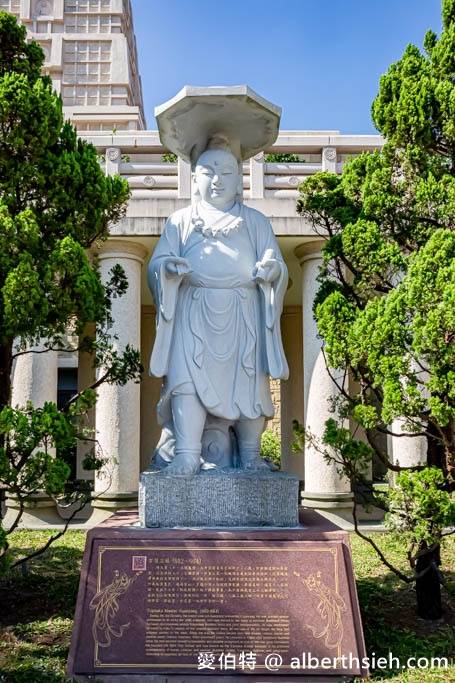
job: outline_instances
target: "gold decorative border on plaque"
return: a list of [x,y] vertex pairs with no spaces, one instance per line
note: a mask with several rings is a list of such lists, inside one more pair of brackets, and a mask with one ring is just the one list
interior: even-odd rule
[[[137,552],[146,550],[147,552],[156,551],[201,551],[205,552],[209,551],[246,551],[274,553],[285,552],[289,553],[298,552],[317,552],[321,553],[328,552],[332,555],[334,562],[334,574],[335,594],[339,595],[339,582],[338,547],[330,547],[284,548],[276,547],[272,549],[266,547],[246,546],[222,546],[180,545],[176,546],[170,545],[125,546],[99,546],[98,551],[98,576],[97,580],[98,590],[97,596],[101,591],[102,561],[103,556],[106,551],[133,551]],[[95,667],[104,668],[119,668],[146,669],[161,668],[168,666],[176,669],[181,668],[198,670],[198,663],[192,664],[187,662],[180,664],[174,662],[170,664],[145,662],[141,663],[132,663],[122,662],[110,663],[100,661],[98,655],[98,647],[95,640]],[[257,670],[267,671],[266,665],[256,665]],[[338,658],[341,658],[341,639],[338,648]],[[290,667],[282,666],[280,670],[285,671]],[[313,671],[319,671],[316,667]],[[324,671],[330,670],[325,667]]]

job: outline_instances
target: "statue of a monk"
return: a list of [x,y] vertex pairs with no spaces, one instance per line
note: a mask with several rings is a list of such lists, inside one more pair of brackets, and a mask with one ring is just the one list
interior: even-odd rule
[[270,224],[265,216],[237,201],[241,179],[238,161],[228,149],[208,149],[198,158],[193,178],[197,188],[198,201],[170,216],[149,265],[149,281],[157,311],[157,333],[150,364],[150,374],[164,379],[158,414],[159,421],[163,426],[163,434],[154,457],[155,464],[166,467],[165,474],[185,476],[196,474],[205,463],[201,454],[205,428],[217,422],[228,426],[235,439],[238,467],[255,470],[268,466],[260,456],[260,440],[266,419],[274,414],[268,378],[288,378],[288,369],[281,342],[280,319],[288,278],[287,271]]

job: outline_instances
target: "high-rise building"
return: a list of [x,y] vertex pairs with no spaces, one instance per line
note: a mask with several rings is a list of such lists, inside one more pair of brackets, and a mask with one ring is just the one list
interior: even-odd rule
[[0,0],[0,9],[14,14],[27,29],[28,34],[40,44],[45,54],[44,72],[51,76],[56,90],[61,94],[65,116],[75,124],[80,132],[145,129],[142,95],[130,0]]

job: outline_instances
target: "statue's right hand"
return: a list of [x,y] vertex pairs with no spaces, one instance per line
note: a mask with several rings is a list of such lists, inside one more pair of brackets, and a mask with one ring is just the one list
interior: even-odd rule
[[167,275],[171,277],[181,277],[193,271],[189,263],[186,259],[179,257],[168,257],[164,264]]

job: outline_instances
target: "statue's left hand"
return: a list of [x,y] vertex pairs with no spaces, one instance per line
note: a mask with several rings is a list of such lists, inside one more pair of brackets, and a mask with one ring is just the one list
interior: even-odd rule
[[274,258],[267,258],[257,263],[256,264],[253,273],[253,278],[256,282],[260,283],[273,282],[279,278],[281,270],[281,268],[278,260]]

